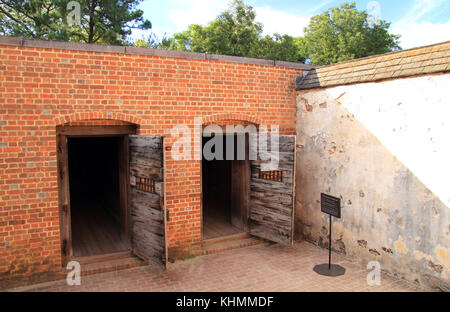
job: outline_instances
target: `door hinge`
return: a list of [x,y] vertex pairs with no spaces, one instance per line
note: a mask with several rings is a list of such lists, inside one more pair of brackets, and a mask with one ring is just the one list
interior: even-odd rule
[[166,221],[170,221],[170,216],[168,208],[166,211]]

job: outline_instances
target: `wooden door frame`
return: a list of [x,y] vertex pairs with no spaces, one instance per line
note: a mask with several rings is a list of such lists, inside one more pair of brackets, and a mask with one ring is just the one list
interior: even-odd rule
[[69,180],[68,153],[68,138],[81,137],[91,138],[100,137],[120,137],[119,141],[118,162],[120,199],[119,197],[121,216],[121,225],[128,249],[131,250],[131,233],[130,226],[131,212],[128,205],[129,195],[129,148],[128,135],[137,133],[137,125],[113,126],[97,126],[56,126],[57,142],[57,159],[58,191],[58,202],[60,225],[60,233],[62,264],[64,267],[73,257],[71,223],[70,195]]
[[[243,229],[242,230],[243,233],[249,233],[249,226],[248,222],[249,214],[250,190],[250,177],[251,173],[250,171],[249,148],[249,132],[247,131],[239,132],[241,131],[236,131],[233,135],[245,133],[245,152],[246,162],[244,168],[247,181],[246,199],[245,208],[241,210],[241,216]],[[204,187],[203,174],[203,130],[209,125],[203,125],[201,134],[200,135],[200,146],[202,153],[202,157],[200,161],[200,209],[200,218],[201,242],[209,240],[204,238],[204,218],[203,220],[204,203],[203,196],[204,198],[203,185]],[[218,125],[222,130],[222,134],[218,134],[225,137],[227,135],[226,130],[226,126],[222,126]],[[254,126],[258,127],[257,125]]]

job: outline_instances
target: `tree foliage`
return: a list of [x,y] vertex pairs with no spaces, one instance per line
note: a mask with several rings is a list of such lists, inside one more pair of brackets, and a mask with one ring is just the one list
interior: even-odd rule
[[143,48],[151,48],[155,49],[159,48],[161,43],[159,38],[158,37],[158,36],[153,33],[151,33],[151,34],[146,37],[148,38],[142,37],[142,38],[135,41],[133,45],[136,47]]
[[254,48],[249,55],[252,57],[261,58],[275,60],[279,60],[297,62],[305,62],[307,55],[307,51],[305,50],[305,46],[304,39],[300,37],[294,37],[287,35],[281,35],[276,33],[272,36],[267,35],[256,42]]
[[3,16],[2,23],[4,35],[8,35],[31,38],[42,39],[63,39],[67,37],[65,27],[57,26],[62,24],[62,17],[58,9],[58,5],[60,1],[40,0],[27,1],[13,0],[0,0],[0,11]]
[[5,35],[17,36],[29,38],[54,40],[77,41],[92,43],[123,44],[133,28],[148,29],[152,27],[150,21],[144,20],[142,10],[137,9],[137,5],[143,0],[76,0],[80,5],[80,19],[78,24],[69,25],[67,18],[72,9],[69,5],[70,0],[0,0],[0,17],[1,29]]
[[73,9],[69,4],[72,0],[0,0],[0,35],[6,35],[40,39],[112,44],[133,44],[139,47],[144,47],[261,58],[279,60],[303,62],[309,58],[314,65],[323,65],[401,49],[398,44],[399,36],[389,34],[390,23],[378,20],[371,22],[370,17],[366,11],[357,11],[355,3],[345,3],[339,7],[332,8],[311,18],[310,24],[305,29],[305,38],[299,38],[278,34],[263,36],[263,25],[256,21],[255,10],[241,0],[232,0],[228,9],[223,12],[214,20],[205,26],[194,24],[189,26],[187,30],[175,34],[171,37],[157,38],[153,33],[146,39],[140,39],[133,43],[128,40],[133,28],[146,29],[151,28],[151,22],[143,19],[143,12],[136,7],[144,0],[76,0],[80,5],[80,15],[79,24],[68,24],[68,18]]
[[262,24],[255,22],[256,15],[252,7],[246,5],[240,0],[233,0],[229,9],[221,13],[216,19],[205,26],[194,24],[189,26],[187,30],[176,34],[173,37],[163,41],[161,47],[169,49],[220,54],[240,56],[248,56],[255,44],[259,39],[262,33]]
[[314,65],[322,65],[334,63],[372,55],[380,54],[400,49],[398,42],[400,36],[391,34],[389,32],[390,23],[383,21],[378,21],[372,22],[366,11],[358,11],[354,2],[352,3],[345,3],[340,6],[329,9],[323,13],[312,17],[308,27],[305,28],[305,41],[310,59]]
[[228,10],[224,11],[213,21],[206,26],[194,24],[189,26],[187,30],[173,35],[174,37],[163,39],[158,47],[165,49],[196,52],[261,58],[291,61],[298,61],[302,62],[306,59],[303,53],[301,38],[296,38],[286,35],[275,34],[272,36],[262,36],[263,30],[263,25],[255,21],[256,15],[254,10],[251,6],[247,5],[241,0],[233,0]]

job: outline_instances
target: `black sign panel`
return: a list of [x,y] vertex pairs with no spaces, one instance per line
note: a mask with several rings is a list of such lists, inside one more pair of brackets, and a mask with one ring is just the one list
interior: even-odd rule
[[338,198],[328,195],[321,193],[321,211],[328,214],[338,218],[341,218],[341,205],[340,198]]

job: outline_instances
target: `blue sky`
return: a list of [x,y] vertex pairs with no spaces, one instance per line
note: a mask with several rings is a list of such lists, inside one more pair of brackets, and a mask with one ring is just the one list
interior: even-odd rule
[[[401,46],[405,49],[450,40],[450,0],[380,0],[376,1],[370,0],[356,1],[357,8],[361,10],[365,9],[384,20],[392,22],[391,33],[402,35]],[[206,24],[228,7],[229,2],[225,0],[144,0],[139,6],[144,12],[144,16],[152,21],[153,27],[153,32],[160,36],[164,34],[171,35],[176,32],[185,30],[189,24]],[[264,24],[264,34],[278,33],[296,36],[302,36],[304,27],[308,25],[310,17],[331,7],[338,6],[345,1],[337,0],[247,0],[246,3],[251,5],[255,8],[257,15],[257,20]],[[133,35],[134,39],[142,37],[145,33],[136,30]]]

